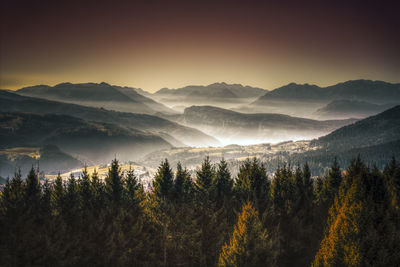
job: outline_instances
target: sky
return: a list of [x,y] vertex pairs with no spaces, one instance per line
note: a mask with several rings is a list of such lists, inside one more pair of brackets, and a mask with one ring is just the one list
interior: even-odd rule
[[27,85],[46,84],[53,85],[63,82],[106,82],[117,85],[137,87],[152,92],[164,87],[177,88],[192,84],[203,85],[219,82],[236,83],[269,89],[273,89],[291,82],[316,84],[325,86],[348,80],[359,79],[383,80],[390,82],[400,82],[400,26],[399,5],[394,1],[250,1],[189,1],[144,1],[55,1],[0,0],[0,89],[17,89]]

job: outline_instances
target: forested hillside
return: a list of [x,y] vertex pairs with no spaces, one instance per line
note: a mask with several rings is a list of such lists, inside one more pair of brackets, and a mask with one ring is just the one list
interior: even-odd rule
[[24,180],[18,172],[5,186],[0,196],[0,227],[2,234],[0,241],[0,266],[247,266],[397,266],[400,262],[400,164],[393,158],[382,171],[372,166],[366,166],[358,156],[344,171],[335,159],[328,174],[324,177],[312,178],[308,164],[296,167],[285,165],[277,169],[272,177],[268,177],[263,165],[255,159],[248,159],[242,165],[236,177],[232,177],[224,160],[213,165],[207,157],[193,178],[179,163],[174,172],[167,159],[161,163],[155,176],[150,191],[145,191],[131,169],[123,173],[117,160],[113,160],[105,180],[100,180],[97,174],[89,175],[84,168],[80,177],[70,177],[68,181],[63,181],[60,176],[54,182],[42,181],[34,168]]
[[329,150],[341,151],[341,150],[359,147],[365,147],[382,144],[387,142],[399,140],[400,134],[400,105],[396,106],[376,115],[359,121],[353,124],[342,127],[325,136],[324,136],[313,142],[317,145],[325,147]]
[[24,112],[46,114],[62,114],[80,118],[84,120],[116,124],[119,126],[133,128],[138,130],[151,132],[156,135],[160,135],[164,139],[174,145],[179,146],[189,145],[193,146],[212,145],[218,144],[218,141],[200,131],[187,127],[178,124],[156,116],[144,114],[138,114],[126,112],[119,112],[102,108],[97,108],[61,102],[47,100],[38,98],[23,96],[2,90],[0,90],[0,112]]

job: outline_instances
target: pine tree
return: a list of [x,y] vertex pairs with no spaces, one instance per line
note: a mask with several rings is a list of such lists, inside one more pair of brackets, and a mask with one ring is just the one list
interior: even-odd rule
[[327,183],[326,183],[328,188],[333,188],[331,189],[335,192],[331,196],[335,195],[339,187],[342,180],[342,176],[341,174],[340,167],[337,161],[337,158],[335,157],[332,165],[328,174],[327,179],[326,178]]
[[91,182],[90,186],[92,194],[92,198],[91,202],[92,202],[93,211],[97,211],[102,208],[104,208],[105,199],[106,199],[105,193],[105,189],[104,185],[100,180],[97,172],[95,168],[93,174],[92,172]]
[[212,182],[213,189],[215,202],[216,202],[217,208],[221,208],[224,203],[230,201],[230,200],[232,196],[233,184],[233,180],[229,171],[227,163],[223,158],[218,165],[218,169],[216,173],[215,178]]
[[36,172],[34,168],[32,167],[28,175],[26,180],[25,193],[25,201],[28,208],[32,210],[32,212],[36,212],[40,205],[41,195],[41,189],[38,177]]
[[108,196],[108,200],[111,202],[109,203],[118,204],[121,202],[123,190],[123,182],[122,178],[121,171],[118,160],[114,159],[111,164],[111,165],[108,170],[108,173],[105,179],[105,189]]
[[174,195],[174,200],[178,201],[183,198],[184,194],[184,190],[185,174],[186,176],[185,169],[184,171],[180,162],[178,162],[177,165],[177,170],[175,175],[174,184],[174,191],[173,189]]
[[177,170],[175,175],[174,184],[174,199],[179,202],[184,201],[189,201],[193,198],[192,194],[194,193],[193,184],[191,180],[190,174],[188,172],[186,168],[184,169],[179,161],[177,165]]
[[312,203],[313,199],[313,181],[311,178],[311,172],[308,163],[306,162],[303,168],[303,174],[302,176],[304,195],[308,203]]
[[79,197],[77,184],[74,175],[71,173],[67,183],[64,202],[64,206],[66,213],[67,218],[71,221],[75,219],[75,215],[76,217],[79,209],[79,202],[80,198]]
[[250,194],[251,188],[250,174],[251,166],[251,162],[249,158],[247,158],[240,166],[236,181],[235,182],[235,189],[239,194],[244,196],[245,199],[248,199],[250,197],[251,193]]
[[336,195],[334,204],[330,210],[330,216],[327,231],[314,260],[313,266],[396,266],[400,261],[399,244],[400,236],[398,230],[398,223],[390,207],[388,196],[383,177],[375,167],[371,172],[359,158],[352,162],[344,179],[345,182],[341,184],[339,194]]
[[215,174],[215,169],[214,167],[210,161],[208,155],[204,160],[202,164],[200,169],[196,172],[196,187],[198,194],[198,195],[202,201],[208,201],[210,197],[212,182],[214,178]]
[[125,200],[128,205],[129,208],[133,209],[137,209],[139,204],[143,199],[144,197],[144,193],[143,186],[138,182],[137,178],[134,173],[134,171],[130,166],[129,170],[127,172],[124,186],[125,188],[124,193],[125,191]]
[[156,199],[160,200],[164,200],[171,199],[173,195],[173,174],[168,161],[166,158],[161,164],[158,169],[153,181],[153,193]]
[[59,172],[58,174],[55,181],[51,196],[51,200],[54,212],[57,214],[61,213],[63,209],[64,203],[65,190],[62,178]]
[[389,192],[390,192],[391,205],[392,205],[394,209],[400,212],[400,166],[394,157],[393,157],[389,164],[385,167],[383,172],[385,179],[386,187],[387,187]]
[[46,215],[46,216],[51,214],[51,196],[52,190],[51,186],[48,181],[49,180],[46,180],[43,186],[43,192],[41,200],[41,209],[44,215]]
[[82,173],[81,178],[79,184],[79,192],[82,202],[82,209],[91,209],[92,192],[90,186],[90,179],[89,175],[87,171],[87,169],[86,165],[82,171]]
[[235,225],[233,234],[229,242],[223,246],[219,257],[218,266],[230,266],[234,267],[247,266],[268,266],[270,261],[268,245],[268,236],[266,232],[262,227],[261,221],[259,219],[258,213],[249,202],[242,207],[242,211],[239,216],[237,224]]
[[25,206],[24,199],[24,184],[22,180],[21,172],[20,170],[14,174],[14,178],[11,180],[7,179],[7,180],[2,193],[0,195],[0,214],[3,216],[13,218],[17,217],[19,213],[23,211]]
[[242,204],[250,200],[254,204],[261,214],[263,213],[267,205],[269,198],[270,183],[266,174],[266,171],[263,165],[255,158],[252,161],[248,159],[240,166],[238,176],[235,182],[234,189],[235,192]]

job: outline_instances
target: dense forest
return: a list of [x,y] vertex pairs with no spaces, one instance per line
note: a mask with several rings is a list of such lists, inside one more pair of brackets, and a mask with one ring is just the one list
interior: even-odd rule
[[188,171],[178,163],[174,172],[167,159],[161,163],[149,191],[145,191],[132,171],[121,172],[118,160],[113,160],[104,181],[95,173],[91,176],[84,168],[80,177],[71,177],[65,182],[59,175],[54,183],[40,181],[34,167],[24,180],[18,172],[7,182],[0,196],[0,266],[278,266],[400,266],[400,164],[393,158],[382,171],[373,166],[368,166],[357,156],[346,169],[335,160],[325,177],[312,178],[308,163],[301,166],[285,165],[277,168],[273,176],[268,177],[264,165],[255,159],[247,159],[240,167],[237,177],[232,177],[224,160],[215,165],[206,157],[193,178]]

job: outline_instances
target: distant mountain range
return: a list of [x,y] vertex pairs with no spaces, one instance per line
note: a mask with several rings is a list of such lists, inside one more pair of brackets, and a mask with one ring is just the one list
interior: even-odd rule
[[223,82],[221,83],[215,83],[205,86],[200,86],[192,85],[181,88],[175,89],[162,88],[153,95],[176,96],[183,96],[189,98],[204,98],[208,97],[225,98],[253,98],[261,96],[265,94],[267,90],[259,88],[247,86],[244,86],[240,84],[228,84]]
[[99,84],[95,83],[84,83],[78,84],[66,83],[62,83],[54,86],[40,85],[22,88],[16,91],[20,95],[35,97],[46,99],[78,104],[82,105],[98,107],[120,111],[149,114],[153,114],[157,112],[171,113],[175,113],[173,110],[141,94],[139,94],[135,88],[115,86],[103,82]]
[[316,117],[327,119],[333,119],[353,117],[354,118],[364,118],[373,115],[377,114],[394,106],[397,104],[388,103],[390,104],[374,104],[367,102],[363,101],[351,100],[334,100],[322,108],[318,109],[315,113]]
[[320,121],[295,117],[279,114],[266,114],[262,113],[256,114],[247,114],[210,106],[194,106],[185,109],[183,115],[174,115],[166,117],[188,126],[200,129],[206,133],[216,137],[220,140],[226,140],[222,143],[230,142],[240,144],[245,144],[251,141],[256,142],[277,142],[290,139],[294,137],[298,139],[311,139],[328,133],[345,125],[355,122],[355,119],[347,120],[342,120]]
[[253,104],[262,105],[269,101],[290,101],[313,102],[320,102],[327,103],[336,100],[349,100],[366,101],[372,103],[378,104],[390,102],[400,101],[400,84],[394,84],[381,81],[361,80],[353,80],[326,87],[320,87],[315,85],[291,83],[282,87],[273,90],[258,98]]
[[[319,119],[336,118],[322,115],[324,114],[318,114],[317,110],[322,109],[331,102],[340,100],[366,102],[377,105],[396,104],[400,104],[400,84],[394,84],[381,81],[361,80],[353,80],[326,87],[320,87],[316,85],[292,83],[270,91],[253,102],[247,105],[243,105],[234,109],[238,111],[250,113],[258,112],[269,113],[278,113],[308,118]],[[343,116],[338,118],[352,118],[352,113]]]
[[188,86],[182,88],[174,89],[162,88],[151,96],[159,102],[169,105],[181,113],[185,107],[195,105],[211,105],[226,108],[230,108],[233,106],[240,104],[248,104],[256,98],[265,94],[268,90],[237,84],[215,83],[205,86],[198,86],[194,85]]
[[217,140],[205,134],[198,130],[183,126],[165,119],[156,116],[143,114],[136,114],[123,112],[111,111],[104,109],[84,106],[24,96],[0,90],[0,112],[26,112],[48,114],[64,114],[90,121],[115,124],[125,128],[130,128],[148,132],[160,136],[174,146],[206,146],[219,144]]

